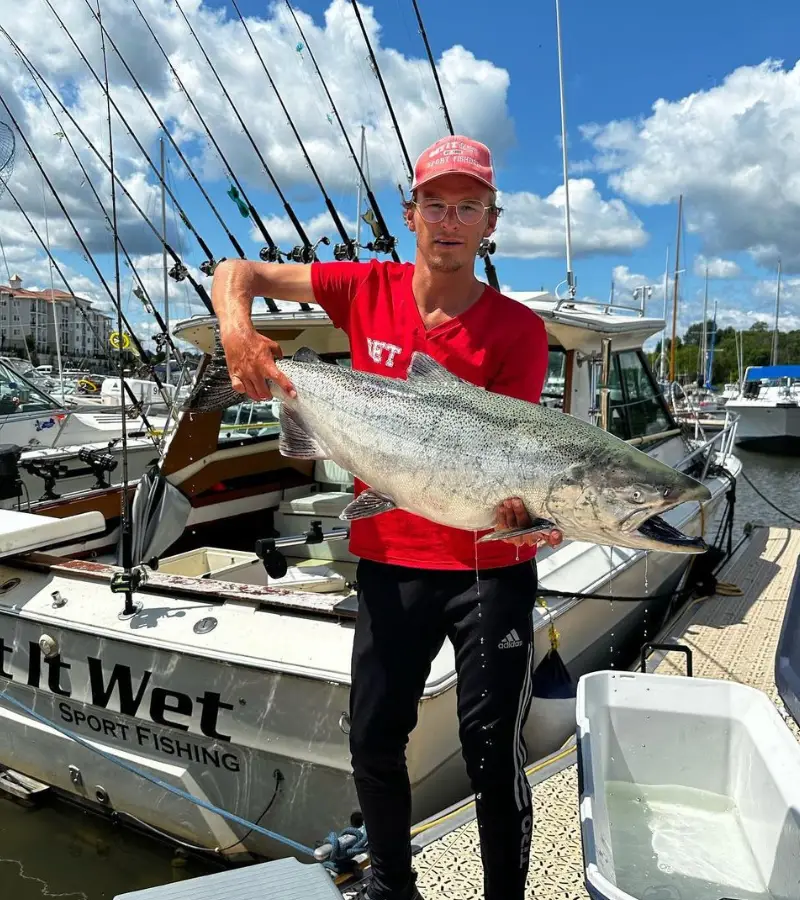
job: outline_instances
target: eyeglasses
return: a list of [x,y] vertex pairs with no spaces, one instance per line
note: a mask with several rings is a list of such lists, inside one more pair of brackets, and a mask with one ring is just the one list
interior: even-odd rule
[[455,208],[458,219],[464,225],[474,225],[481,221],[486,211],[494,207],[486,206],[478,200],[468,200],[462,201],[457,204],[447,204],[441,200],[430,198],[420,202],[412,201],[419,210],[422,217],[427,223],[434,224],[443,221],[447,215],[450,208]]

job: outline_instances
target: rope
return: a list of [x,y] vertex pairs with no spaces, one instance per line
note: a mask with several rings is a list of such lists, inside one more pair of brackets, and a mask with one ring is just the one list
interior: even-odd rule
[[797,518],[776,505],[765,496],[753,483],[742,469],[741,474],[742,477],[762,500],[768,504],[771,508],[783,516],[795,523],[800,525],[800,519]]
[[159,787],[222,817],[248,828],[287,846],[307,856],[313,857],[314,853],[312,849],[291,839],[271,831],[193,795],[162,780],[144,770],[125,761],[95,746],[85,739],[41,715],[23,703],[3,692],[0,697],[22,710],[33,718],[100,756],[126,770],[147,780]]
[[[368,845],[368,840],[366,832],[366,828],[363,824],[360,828],[350,827],[343,829],[339,832],[331,831],[326,839],[331,848],[328,857],[323,863],[324,867],[338,874],[354,868],[354,862],[355,857],[367,851]],[[355,838],[354,842],[341,840],[346,836]]]

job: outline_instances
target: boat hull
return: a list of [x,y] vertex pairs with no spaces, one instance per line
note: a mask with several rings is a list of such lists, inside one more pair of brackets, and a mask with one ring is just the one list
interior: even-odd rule
[[[46,719],[49,725],[0,698],[0,764],[35,778],[98,810],[119,812],[131,823],[140,822],[168,836],[238,859],[244,854],[263,859],[296,854],[291,848],[200,807],[115,763],[114,759],[244,819],[312,848],[332,830],[348,826],[359,806],[351,775],[348,739],[349,673],[332,665],[349,660],[354,619],[318,616],[312,608],[301,618],[265,611],[244,597],[226,602],[159,591],[139,595],[144,607],[134,618],[121,618],[122,596],[109,594],[107,583],[87,582],[78,563],[47,570],[0,565],[0,674],[10,696]],[[551,619],[560,633],[559,651],[574,682],[587,671],[624,665],[632,639],[655,636],[669,603],[667,597],[692,557],[613,549],[575,542],[540,559],[540,585],[564,593],[602,592],[620,599],[561,598],[534,612],[536,667],[548,651]],[[471,792],[459,744],[452,648],[446,643],[420,702],[418,722],[406,749],[415,821],[421,821]],[[524,730],[530,763],[555,750],[574,730],[574,697],[553,720],[547,713],[548,698],[536,696]],[[678,523],[686,533],[700,533],[699,505],[688,503]],[[705,513],[708,522],[723,500],[727,479],[717,478]],[[283,646],[306,646],[293,667],[275,664]],[[64,728],[91,745],[68,739]],[[594,573],[594,583],[586,584],[586,571]]]

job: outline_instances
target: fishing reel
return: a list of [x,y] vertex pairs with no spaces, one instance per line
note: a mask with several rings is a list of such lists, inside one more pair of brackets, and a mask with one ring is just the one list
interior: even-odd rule
[[490,255],[495,253],[496,249],[496,242],[492,241],[487,238],[483,238],[477,252],[477,256],[484,259],[488,254]]
[[282,254],[279,248],[276,247],[272,248],[264,245],[259,252],[259,257],[262,261],[274,263],[279,262]]
[[366,249],[372,252],[389,254],[393,252],[397,243],[397,239],[390,235],[381,235],[381,236],[370,242],[366,245]]
[[169,271],[169,276],[178,283],[186,279],[189,273],[187,267],[180,262],[176,262],[174,266]]
[[200,263],[199,268],[202,273],[207,276],[213,276],[215,270],[218,264],[226,260],[224,256],[223,258],[215,262],[213,259],[207,260]]
[[336,261],[354,261],[357,257],[356,245],[354,241],[348,240],[349,241],[336,244],[333,249],[333,256]]

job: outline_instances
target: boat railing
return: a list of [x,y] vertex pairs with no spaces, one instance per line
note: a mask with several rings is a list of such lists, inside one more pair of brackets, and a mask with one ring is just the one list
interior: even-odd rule
[[724,423],[721,429],[708,438],[699,426],[699,422],[695,422],[695,435],[694,440],[700,440],[699,445],[693,448],[678,464],[679,469],[683,467],[705,454],[705,459],[702,474],[700,480],[705,479],[714,457],[714,446],[720,444],[717,452],[722,460],[726,460],[733,450],[739,417],[737,413],[726,410]]

